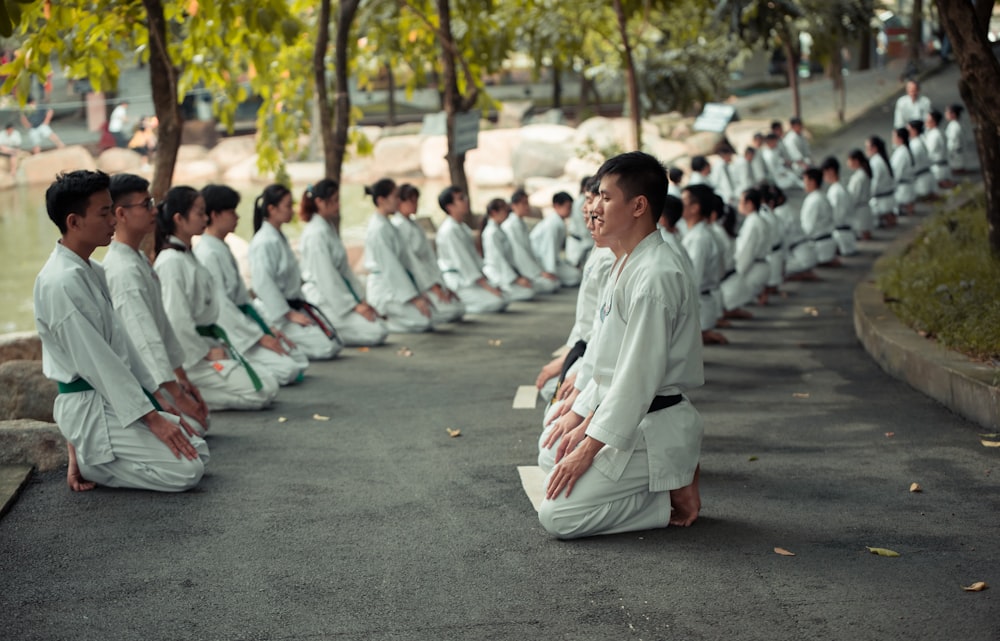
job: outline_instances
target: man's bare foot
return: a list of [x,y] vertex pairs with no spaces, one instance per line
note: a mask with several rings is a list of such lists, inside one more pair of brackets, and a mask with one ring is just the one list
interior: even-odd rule
[[792,281],[796,281],[815,282],[820,280],[819,276],[816,275],[814,271],[810,269],[804,272],[798,272],[787,276],[785,280]]
[[727,345],[729,342],[723,334],[710,330],[702,331],[703,344]]
[[700,464],[695,471],[692,483],[682,488],[670,491],[671,506],[672,510],[669,522],[671,526],[687,527],[693,524],[698,517],[701,505],[699,487]]
[[821,264],[821,266],[826,267],[839,267],[843,266],[842,262],[841,262],[840,258],[835,256],[832,260]]
[[715,327],[720,328],[731,328],[732,324],[724,318],[717,320]]
[[735,308],[737,309],[727,310],[724,314],[724,318],[735,319],[753,319],[753,314],[749,311],[743,308]]
[[870,241],[873,237],[871,232],[869,231],[863,231],[861,234],[861,240]]
[[71,490],[75,492],[80,492],[92,490],[96,487],[96,483],[85,480],[80,473],[74,447],[67,441],[69,462],[67,474],[67,483]]

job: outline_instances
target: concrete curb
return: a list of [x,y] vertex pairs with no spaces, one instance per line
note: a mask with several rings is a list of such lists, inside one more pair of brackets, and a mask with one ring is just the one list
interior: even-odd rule
[[[997,373],[995,368],[972,360],[921,336],[898,320],[890,308],[885,304],[883,293],[876,287],[873,275],[855,287],[853,299],[855,333],[867,352],[883,370],[936,400],[956,413],[992,431],[1000,425],[1000,388],[992,382]],[[891,243],[884,254],[890,255],[902,252],[913,240],[921,227],[917,226]]]
[[33,467],[26,465],[0,465],[0,516],[3,516],[13,504],[21,490],[30,478]]

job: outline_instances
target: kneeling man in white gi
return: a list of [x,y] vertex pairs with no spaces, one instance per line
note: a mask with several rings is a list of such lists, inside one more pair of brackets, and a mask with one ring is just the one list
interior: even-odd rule
[[68,485],[75,491],[91,490],[96,484],[116,487],[178,492],[192,488],[201,480],[209,454],[208,446],[191,430],[182,430],[178,417],[159,411],[150,394],[158,389],[112,305],[102,269],[89,259],[96,247],[109,245],[116,224],[107,174],[83,170],[61,175],[46,192],[47,215],[58,226],[62,237],[35,281],[34,294],[35,319],[43,349],[43,371],[46,377],[57,382],[60,390],[52,413],[69,447]]
[[697,289],[680,255],[662,239],[655,226],[668,188],[665,169],[653,156],[632,151],[608,160],[599,170],[600,194],[592,210],[592,234],[598,245],[609,246],[617,257],[600,296],[593,337],[575,386],[580,389],[582,376],[589,379],[568,413],[555,423],[548,438],[542,439],[542,449],[556,447],[555,463],[546,479],[546,497],[539,510],[539,521],[550,534],[563,539],[694,523],[700,508],[697,479],[702,432],[701,417],[682,393],[702,385],[704,381]]

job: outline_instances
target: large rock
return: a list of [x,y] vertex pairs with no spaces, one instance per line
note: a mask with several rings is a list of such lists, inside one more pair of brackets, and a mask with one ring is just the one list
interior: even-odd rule
[[286,164],[286,171],[290,179],[293,184],[313,184],[326,177],[325,166],[323,162],[291,162]]
[[223,179],[226,183],[247,184],[265,184],[271,182],[270,176],[260,172],[257,165],[258,158],[257,154],[253,154],[226,170],[223,175]]
[[490,187],[502,187],[514,185],[513,171],[509,166],[505,167],[501,166],[484,166],[476,167],[472,175],[472,181],[476,186],[481,188]]
[[0,363],[16,360],[41,360],[42,356],[41,342],[37,332],[32,331],[7,333],[0,335]]
[[[436,179],[446,178],[450,175],[447,160],[447,140],[444,135],[425,136],[420,146],[419,159],[421,172],[425,178]],[[380,167],[376,153],[375,165]]]
[[222,139],[215,147],[208,151],[208,158],[215,162],[223,173],[256,153],[256,141],[253,135],[246,136],[235,136]]
[[716,146],[722,139],[722,135],[712,132],[698,132],[693,134],[684,141],[687,148],[687,152],[689,156],[702,155],[707,156],[713,154]]
[[543,140],[531,139],[523,139],[514,151],[511,160],[512,171],[515,182],[520,183],[531,177],[548,177],[553,178],[561,176],[568,160],[574,156],[574,149],[571,142],[554,143]]
[[10,189],[16,186],[16,181],[15,176],[11,175],[9,169],[0,169],[0,190],[5,190]]
[[659,159],[661,163],[668,165],[674,163],[677,159],[687,155],[687,145],[683,143],[657,137],[644,143],[647,152],[653,155]]
[[522,141],[532,141],[543,142],[553,144],[563,144],[572,143],[576,135],[576,129],[564,125],[554,124],[532,124],[520,128],[520,136]]
[[[632,137],[632,124],[629,118],[621,118],[592,117],[579,125],[576,130],[575,139],[578,148],[594,151],[606,156],[623,151],[628,148]],[[641,124],[643,140],[651,139],[660,135],[659,128],[654,124],[644,120]]]
[[121,173],[125,172],[134,173],[142,168],[143,160],[142,155],[130,149],[116,148],[110,148],[102,152],[97,159],[97,167],[102,171],[109,174]]
[[97,169],[96,161],[87,149],[80,145],[73,145],[62,148],[44,151],[24,159],[20,165],[19,171],[23,174],[25,183],[35,185],[47,185],[53,182],[57,175],[63,172],[79,170],[83,169],[92,171]]
[[209,159],[209,149],[199,144],[183,144],[178,148],[177,159],[177,163]]
[[207,159],[182,162],[178,161],[175,167],[172,182],[175,185],[186,185],[199,186],[219,180],[221,173],[218,166],[212,161]]
[[200,145],[206,149],[214,147],[218,143],[219,135],[214,120],[194,120],[184,122],[182,132],[182,144]]
[[595,154],[588,154],[585,158],[573,157],[568,160],[564,168],[564,176],[579,183],[583,178],[595,175],[603,162],[604,159]]
[[55,423],[26,419],[0,421],[0,465],[14,465],[23,464],[32,465],[40,472],[51,471],[67,464],[68,456],[64,438]]
[[0,420],[27,418],[53,422],[53,405],[57,392],[57,385],[42,374],[42,364],[40,360],[12,360],[0,364]]
[[421,149],[424,137],[420,135],[406,135],[400,136],[385,137],[378,140],[374,147],[375,164],[385,175],[403,177],[419,175],[421,171]]
[[770,131],[769,125],[771,121],[763,120],[742,120],[728,124],[726,131],[726,137],[734,147],[737,152],[741,154],[751,142],[754,134],[758,132],[765,134]]
[[500,104],[500,108],[498,114],[498,127],[503,128],[516,128],[524,124],[526,117],[533,107],[533,103],[529,100],[523,101],[505,101]]

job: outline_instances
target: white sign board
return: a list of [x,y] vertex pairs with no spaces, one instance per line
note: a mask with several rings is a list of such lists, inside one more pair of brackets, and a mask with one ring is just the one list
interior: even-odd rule
[[739,119],[733,106],[720,103],[706,103],[702,112],[696,119],[693,125],[694,131],[708,131],[720,134],[724,132],[728,124],[732,121]]
[[477,148],[481,114],[479,110],[474,110],[468,112],[460,113],[455,115],[455,136],[454,145],[456,154],[461,154],[473,149]]

